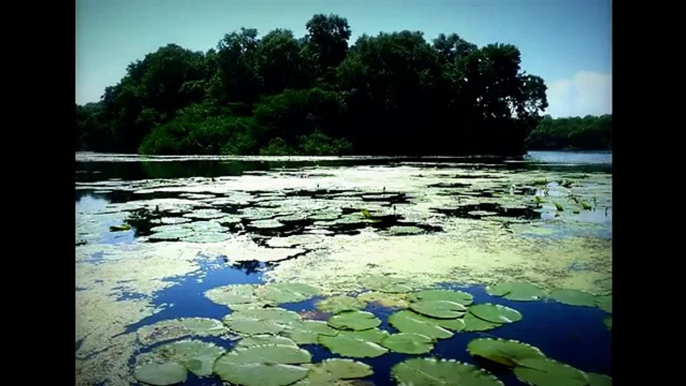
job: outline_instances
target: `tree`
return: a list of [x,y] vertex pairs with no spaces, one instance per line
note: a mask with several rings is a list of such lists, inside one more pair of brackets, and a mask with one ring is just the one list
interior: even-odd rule
[[288,30],[277,29],[265,35],[259,42],[257,48],[257,60],[260,73],[263,80],[263,93],[270,94],[278,93],[288,88],[298,88],[306,85],[303,78],[303,62],[301,56],[301,47],[298,41],[294,37],[292,31]]
[[308,33],[305,38],[306,40],[306,53],[311,56],[316,64],[316,74],[320,76],[324,75],[330,68],[338,66],[346,57],[351,30],[346,19],[336,15],[331,15],[317,14],[310,19],[306,24]]
[[257,30],[241,28],[240,32],[234,32],[227,34],[217,45],[218,57],[218,69],[217,78],[219,87],[215,87],[213,96],[221,103],[234,102],[253,103],[257,101],[261,92],[262,80],[258,71],[257,49],[258,45]]

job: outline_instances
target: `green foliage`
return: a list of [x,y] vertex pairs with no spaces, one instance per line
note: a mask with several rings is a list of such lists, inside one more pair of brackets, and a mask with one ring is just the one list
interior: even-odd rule
[[184,366],[177,363],[166,363],[162,364],[150,363],[138,367],[135,369],[133,374],[135,379],[144,383],[157,386],[163,386],[181,383],[186,381],[187,377],[187,372]]
[[459,385],[472,386],[495,386],[504,385],[495,376],[473,365],[460,363],[454,360],[450,360],[434,358],[411,358],[397,364],[391,370],[391,377],[400,385],[418,385],[455,386]]
[[612,149],[612,115],[592,116],[589,115],[585,117],[553,118],[549,116],[545,116],[531,133],[527,139],[527,145],[529,149],[544,150],[571,149],[588,150],[607,150]]
[[470,341],[467,347],[467,351],[473,356],[478,356],[503,365],[511,367],[517,366],[522,360],[534,358],[545,358],[545,355],[537,348],[527,344],[512,340],[484,338],[480,338]]

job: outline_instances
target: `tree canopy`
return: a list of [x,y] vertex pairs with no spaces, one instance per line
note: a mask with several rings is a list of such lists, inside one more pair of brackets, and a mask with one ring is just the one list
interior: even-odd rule
[[574,149],[583,150],[612,150],[612,115],[576,117],[560,118],[554,119],[546,114],[538,125],[530,134],[527,140],[527,145],[529,149],[542,150]]
[[306,23],[307,35],[297,39],[291,30],[277,29],[260,36],[255,29],[245,28],[226,34],[213,49],[204,52],[194,52],[173,44],[163,47],[128,66],[126,75],[117,85],[107,88],[100,102],[76,107],[76,148],[98,151],[139,152],[149,154],[438,154],[522,154],[526,149],[526,139],[530,136],[529,144],[536,143],[535,130],[547,106],[545,82],[539,77],[522,71],[519,49],[510,44],[492,44],[481,47],[466,41],[456,34],[441,34],[430,42],[419,31],[404,31],[359,37],[353,45],[349,44],[351,30],[346,19],[341,16],[318,14]]

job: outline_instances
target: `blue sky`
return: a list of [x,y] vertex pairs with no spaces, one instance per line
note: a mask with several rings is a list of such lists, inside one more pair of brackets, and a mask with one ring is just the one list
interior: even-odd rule
[[116,84],[124,75],[127,64],[166,44],[175,43],[189,49],[205,51],[215,46],[224,34],[243,27],[253,27],[263,34],[275,28],[289,28],[299,37],[305,34],[305,22],[316,13],[334,13],[347,18],[353,32],[351,44],[363,33],[374,35],[381,31],[420,30],[429,41],[441,33],[455,33],[479,46],[495,42],[515,44],[522,52],[522,68],[528,73],[541,76],[548,85],[549,108],[546,113],[556,116],[566,116],[611,113],[612,56],[611,49],[611,0],[313,0],[77,0],[76,13],[76,103],[98,102],[105,87]]

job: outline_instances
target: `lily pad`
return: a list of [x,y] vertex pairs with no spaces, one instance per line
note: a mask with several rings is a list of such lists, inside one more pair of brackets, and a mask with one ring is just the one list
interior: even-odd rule
[[612,298],[611,294],[606,296],[598,296],[596,297],[596,301],[595,303],[597,307],[609,313],[612,313]]
[[297,346],[296,342],[286,337],[273,335],[269,334],[263,334],[259,335],[254,335],[246,337],[238,341],[235,347],[247,347],[263,345],[269,344],[284,345]]
[[445,319],[452,319],[464,316],[467,310],[465,306],[459,303],[445,300],[420,300],[422,301],[410,303],[410,307],[413,311],[436,318]]
[[260,220],[252,221],[246,226],[248,227],[258,229],[268,230],[273,229],[278,229],[284,227],[284,224],[276,220],[272,220],[266,219],[264,220]]
[[589,386],[612,386],[612,378],[606,375],[597,373],[587,372],[586,374],[589,381]]
[[211,220],[225,226],[233,226],[238,224],[242,222],[241,221],[240,217],[234,216],[224,216],[213,220]]
[[515,375],[523,382],[536,386],[584,386],[589,384],[589,379],[584,373],[568,365],[546,358],[527,358],[521,360],[518,366],[514,368]]
[[144,326],[138,329],[137,333],[139,341],[144,345],[149,345],[160,342],[192,336],[220,336],[228,333],[228,329],[219,320],[206,318],[182,318],[180,319],[166,320],[150,325]]
[[526,283],[509,282],[507,283],[501,283],[491,286],[487,286],[486,291],[490,294],[496,296],[501,296],[509,300],[518,301],[530,301],[537,300],[545,296],[545,291],[539,287],[532,284]]
[[338,331],[328,326],[326,322],[322,321],[308,320],[307,320],[289,324],[284,331],[283,334],[287,336],[299,344],[317,344],[317,339],[318,335],[335,336],[338,332]]
[[318,335],[318,343],[326,347],[332,352],[340,355],[359,358],[368,357],[378,357],[388,352],[388,350],[378,344],[355,335],[339,333],[338,335],[331,337],[333,336]]
[[317,288],[301,283],[270,283],[259,287],[255,290],[255,294],[263,300],[276,304],[298,302],[306,300],[321,293]]
[[472,365],[461,363],[454,360],[449,360],[434,358],[411,358],[399,363],[392,367],[391,372],[391,376],[400,385],[464,386],[501,386],[504,384],[491,374]]
[[155,349],[156,354],[170,362],[176,362],[181,364],[188,370],[199,377],[206,377],[211,375],[213,371],[213,365],[216,360],[227,351],[225,349],[214,344],[195,340],[184,340],[166,344]]
[[478,356],[503,365],[511,367],[517,366],[523,359],[538,358],[543,358],[546,356],[537,348],[527,344],[512,340],[481,338],[470,341],[467,347],[467,351],[473,356]]
[[561,290],[556,290],[551,293],[550,297],[561,303],[574,306],[578,306],[595,307],[596,305],[595,297],[593,295],[583,291],[570,289],[559,289]]
[[210,232],[206,232],[204,233],[196,234],[185,237],[180,240],[185,242],[202,243],[217,243],[225,241],[231,237],[229,235],[224,233]]
[[465,306],[472,304],[473,300],[473,296],[468,293],[460,291],[440,290],[428,290],[426,291],[421,291],[409,294],[409,299],[414,302],[421,301],[433,301],[440,300],[449,301],[461,304]]
[[284,324],[288,324],[293,322],[297,322],[301,320],[301,316],[296,312],[277,307],[271,307],[267,308],[252,308],[242,309],[236,313],[261,319],[277,322]]
[[306,377],[309,371],[306,367],[296,365],[263,363],[232,363],[230,359],[222,360],[228,356],[226,355],[217,360],[214,367],[214,372],[223,380],[234,384],[248,386],[286,386]]
[[150,363],[138,367],[135,369],[133,374],[134,378],[141,382],[152,385],[161,386],[171,385],[185,382],[187,378],[187,371],[185,367],[177,363],[165,363],[161,364],[155,363]]
[[237,333],[250,335],[259,334],[277,334],[285,329],[288,324],[300,321],[300,316],[295,312],[279,308],[246,308],[228,315],[222,321],[233,331]]
[[522,319],[522,315],[518,311],[511,308],[495,304],[486,303],[482,304],[473,305],[469,307],[469,312],[479,318],[492,323],[511,323],[516,322]]
[[249,284],[239,284],[237,285],[230,285],[214,288],[206,292],[205,291],[205,296],[215,303],[228,306],[229,307],[236,304],[247,304],[259,302],[259,298],[254,293],[256,286]]
[[327,322],[330,326],[338,329],[357,330],[364,330],[376,327],[381,324],[381,320],[374,316],[371,312],[363,311],[346,311],[330,317]]
[[399,333],[390,335],[381,341],[381,345],[395,352],[409,354],[421,354],[430,352],[434,346],[434,340],[427,336],[414,333],[403,333]]
[[427,336],[436,339],[446,339],[453,336],[452,332],[437,324],[443,320],[441,320],[425,317],[408,310],[401,310],[390,315],[388,319],[389,323],[400,331],[406,333],[415,333]]
[[194,219],[198,219],[205,220],[221,218],[225,216],[225,213],[215,209],[199,209],[201,210],[196,210],[190,213],[185,214],[184,217]]
[[404,293],[411,292],[412,288],[406,284],[406,281],[386,276],[370,276],[372,277],[367,277],[361,280],[362,283],[365,288],[373,290],[380,292],[389,293]]
[[362,309],[367,305],[364,301],[357,299],[359,298],[343,295],[333,296],[322,300],[316,303],[317,310],[318,309],[326,312],[330,312],[335,314],[343,311],[358,310]]
[[607,328],[608,330],[612,330],[612,317],[606,317],[603,322]]
[[356,339],[361,339],[363,340],[380,344],[382,340],[391,334],[387,331],[376,328],[366,330],[360,331],[347,331],[343,330],[338,332],[338,336]]
[[364,363],[348,359],[335,358],[333,359],[327,359],[316,365],[314,365],[332,374],[335,379],[349,379],[362,378],[373,374],[372,367]]
[[[479,318],[468,312],[462,320],[464,321],[464,327],[463,331],[468,332],[474,332],[485,331],[493,329],[503,325],[500,323],[493,323]],[[460,320],[459,318],[454,320]]]
[[374,291],[369,291],[358,295],[357,298],[365,302],[370,303],[375,303],[383,307],[392,308],[405,308],[409,307],[409,301],[406,293],[385,293]]

